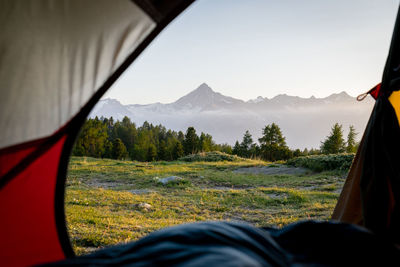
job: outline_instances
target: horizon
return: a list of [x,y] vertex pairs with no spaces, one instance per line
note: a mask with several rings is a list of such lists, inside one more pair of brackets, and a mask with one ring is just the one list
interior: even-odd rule
[[122,103],[117,99],[108,101],[103,99],[90,113],[89,117],[112,117],[117,120],[121,120],[126,116],[139,125],[146,121],[155,125],[161,124],[169,129],[183,131],[192,126],[198,130],[212,135],[217,143],[227,143],[233,145],[236,140],[240,140],[243,134],[247,129],[251,132],[254,138],[259,138],[263,127],[273,122],[279,125],[287,141],[288,146],[292,148],[306,148],[318,147],[321,140],[328,135],[333,124],[339,122],[346,129],[352,124],[358,133],[363,133],[373,106],[372,97],[365,101],[359,102],[345,92],[332,94],[328,97],[322,98],[305,98],[293,96],[275,96],[277,99],[246,102],[217,93],[208,87],[203,85],[169,103],[129,104]]
[[194,88],[203,81],[206,81],[223,94],[247,101],[260,95],[269,98],[282,93],[304,97],[314,96],[320,98],[336,92],[346,91],[352,97],[367,91],[380,82],[388,51],[399,1],[356,0],[352,1],[339,0],[334,2],[313,0],[305,0],[300,3],[294,0],[278,1],[223,1],[198,0],[193,4],[167,27],[163,31],[145,50],[104,96],[117,99],[122,103],[169,103],[188,92],[188,88]]
[[229,97],[246,102],[257,99],[259,97],[270,100],[275,98],[279,96],[298,97],[304,99],[316,98],[317,99],[323,99],[331,96],[340,94],[345,93],[349,96],[353,98],[355,98],[358,96],[354,96],[345,91],[337,92],[330,93],[330,94],[325,96],[319,97],[312,95],[309,97],[305,97],[283,93],[278,94],[271,97],[265,97],[260,95],[246,100],[223,94],[220,92],[215,90],[205,82],[204,82],[195,88],[195,89],[191,90],[183,95],[179,97],[171,102],[160,102],[160,101],[149,103],[125,103],[116,98],[114,98],[107,96],[102,97],[100,101],[105,100],[116,100],[119,102],[124,105],[141,105],[162,104],[171,104],[177,101],[181,98],[197,90],[200,86],[204,84],[208,86],[214,93],[218,93],[224,96]]

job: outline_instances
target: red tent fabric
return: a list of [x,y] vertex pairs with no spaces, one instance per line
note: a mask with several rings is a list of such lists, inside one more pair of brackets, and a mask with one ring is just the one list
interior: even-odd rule
[[[56,190],[58,169],[60,164],[60,157],[65,141],[65,135],[45,150],[24,168],[13,173],[12,179],[1,189],[0,200],[1,223],[0,232],[1,239],[0,246],[3,255],[1,261],[5,266],[16,265],[23,265],[61,259],[64,257],[64,253],[60,237],[66,237],[65,227],[63,224],[63,191]],[[0,156],[1,168],[6,170],[11,166],[21,162],[29,155],[39,148],[34,144],[21,148],[17,150],[9,149],[9,153],[4,153]],[[63,245],[66,251],[72,251],[68,243]],[[55,219],[57,215],[61,216],[60,220]],[[59,233],[65,234],[59,237]],[[58,187],[63,186],[63,184],[59,184]],[[61,224],[57,228],[57,223]],[[54,209],[58,207],[57,211]]]
[[116,0],[112,1],[104,0],[39,0],[35,1],[13,0],[0,1],[0,23],[1,27],[0,44],[0,124],[1,132],[0,147],[0,265],[9,266],[25,266],[63,259],[74,255],[69,240],[65,224],[64,205],[64,188],[69,155],[80,128],[91,109],[106,91],[163,28],[193,2],[181,0],[160,1],[154,0]]

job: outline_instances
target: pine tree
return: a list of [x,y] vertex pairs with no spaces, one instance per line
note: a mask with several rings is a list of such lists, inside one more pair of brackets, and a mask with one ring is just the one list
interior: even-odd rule
[[302,155],[302,151],[301,153],[300,149],[295,149],[293,152],[293,157],[298,157]]
[[148,148],[147,159],[147,161],[152,161],[156,160],[157,154],[157,149],[155,145],[154,144],[150,144]]
[[204,152],[208,152],[212,150],[214,143],[212,139],[212,136],[208,134],[206,134],[202,132],[199,139],[199,146],[198,150]]
[[331,129],[331,131],[330,135],[326,138],[324,142],[321,143],[321,152],[324,154],[333,154],[342,153],[344,152],[346,147],[345,144],[343,137],[342,125],[335,123]]
[[244,134],[242,142],[241,141],[240,146],[241,156],[247,157],[251,157],[251,150],[253,143],[253,141],[252,136],[248,130],[246,130],[245,134]]
[[242,156],[241,154],[241,150],[240,145],[238,141],[236,141],[234,146],[232,152],[234,155]]
[[250,148],[249,151],[249,157],[254,158],[258,155],[260,151],[260,147],[255,143],[253,143]]
[[136,142],[133,147],[133,150],[131,155],[131,159],[133,160],[144,161],[148,160],[148,154],[150,142],[150,134],[148,130],[144,130],[142,127],[139,131],[138,136]]
[[137,134],[135,124],[131,122],[131,120],[126,116],[125,116],[122,121],[119,125],[120,126],[118,129],[118,138],[120,138],[123,142],[129,151],[131,149],[134,143],[134,140]]
[[72,151],[72,155],[75,156],[86,156],[86,152],[81,140],[81,138],[78,138],[78,139],[75,144]]
[[175,159],[175,160],[183,156],[184,156],[184,149],[180,141],[177,140],[176,143],[175,147],[174,145],[173,155],[173,159]]
[[282,133],[280,128],[277,124],[273,123],[270,125],[266,125],[262,132],[262,137],[258,139],[261,145],[260,151],[261,149],[261,154],[264,159],[270,161],[282,160],[283,159],[285,160],[293,157],[293,152],[287,147],[286,143],[285,138]]
[[233,154],[233,152],[232,148],[229,144],[225,143],[223,144],[213,144],[213,146],[212,150],[219,151],[220,151],[227,154]]
[[[125,158],[129,157],[133,160],[145,161],[160,160],[174,160],[182,156],[186,153],[195,153],[199,151],[223,151],[227,153],[232,153],[232,148],[227,144],[218,145],[214,143],[211,135],[204,133],[199,137],[193,127],[189,127],[186,136],[182,131],[177,132],[170,130],[167,131],[165,127],[161,125],[154,126],[148,122],[144,122],[142,126],[137,129],[135,125],[128,117],[124,117],[122,121],[114,121],[112,117],[108,119],[103,117],[99,118],[97,118],[87,120],[83,126],[80,134],[73,148],[73,155],[80,156],[84,156],[114,158]],[[128,155],[124,152],[127,151]]]
[[103,157],[105,150],[105,142],[107,141],[108,137],[107,127],[96,117],[95,119],[91,119],[87,120],[82,129],[79,137],[77,141],[77,145],[80,150],[79,152],[83,152],[84,156],[99,157]]
[[286,143],[285,138],[282,133],[280,128],[277,124],[273,123],[270,125],[266,125],[263,130],[262,132],[262,136],[259,140],[260,144],[263,145],[271,145],[286,146]]
[[116,138],[113,143],[112,150],[112,157],[115,159],[125,159],[127,156],[128,155],[127,150],[124,144],[120,138]]
[[163,140],[161,140],[159,144],[157,159],[160,160],[166,160],[167,156],[167,146],[165,141]]
[[185,136],[183,132],[181,131],[179,131],[178,134],[177,138],[180,143],[183,144],[184,142]]
[[107,140],[105,144],[105,151],[103,157],[106,158],[113,158],[113,143],[109,140]]
[[357,145],[355,139],[357,135],[357,134],[353,125],[350,125],[349,128],[349,132],[347,136],[347,141],[346,152],[349,153],[355,153],[357,148]]
[[308,155],[317,155],[321,154],[321,151],[317,149],[311,148],[309,152],[308,151]]
[[195,131],[194,127],[189,127],[186,132],[186,133],[183,146],[184,146],[185,155],[186,154],[192,154],[197,153],[198,144],[199,142],[199,138],[196,133],[196,129]]

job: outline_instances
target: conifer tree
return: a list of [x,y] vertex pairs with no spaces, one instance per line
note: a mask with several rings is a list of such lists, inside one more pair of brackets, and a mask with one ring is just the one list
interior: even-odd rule
[[173,159],[177,159],[183,156],[184,156],[184,150],[183,146],[181,142],[177,140],[176,143],[175,147],[174,145],[173,155]]
[[149,144],[147,156],[147,161],[155,161],[157,156],[157,150],[155,145],[151,143],[152,144]]
[[244,135],[242,141],[240,144],[241,156],[248,157],[252,156],[251,155],[251,149],[253,144],[253,140],[251,135],[249,131],[247,129]]
[[212,150],[214,143],[212,139],[212,136],[208,134],[206,134],[202,132],[199,139],[199,148],[198,150],[202,152],[208,152]]
[[242,156],[241,153],[241,149],[240,145],[238,141],[236,141],[234,146],[232,152],[234,155]]
[[164,160],[166,159],[168,154],[166,142],[163,140],[162,139],[159,143],[159,147],[157,151],[157,158],[160,160]]
[[321,144],[321,152],[324,154],[333,154],[342,153],[344,152],[346,147],[345,144],[343,137],[342,125],[335,123],[331,129],[331,133],[330,134]]
[[110,140],[106,140],[105,145],[105,151],[103,157],[106,158],[113,158],[113,144]]
[[127,150],[124,144],[120,138],[116,138],[113,143],[112,150],[112,157],[115,159],[125,159],[127,156],[128,155]]
[[[133,160],[145,161],[150,160],[174,160],[184,155],[186,150],[189,153],[195,153],[199,151],[211,151],[216,150],[228,153],[232,153],[232,149],[228,144],[216,145],[209,134],[203,133],[198,137],[194,128],[189,126],[186,136],[182,131],[177,132],[170,130],[167,131],[165,127],[161,125],[156,126],[146,121],[141,127],[136,128],[135,123],[131,121],[128,117],[124,117],[122,121],[114,121],[112,117],[108,119],[103,117],[97,118],[91,119],[87,119],[73,148],[73,155],[78,156],[84,156],[114,158],[127,158],[128,156]],[[124,154],[126,149],[128,155]]]
[[293,156],[293,152],[287,147],[286,143],[285,138],[282,133],[280,128],[277,124],[273,123],[270,125],[266,125],[262,132],[262,136],[259,140],[260,144],[261,144],[261,148],[260,148],[263,159],[270,161],[282,160],[283,159],[285,160],[290,158]]
[[186,132],[185,138],[184,141],[184,148],[185,154],[192,154],[197,153],[199,138],[196,133],[196,130],[193,128],[195,127],[189,127]]
[[262,136],[259,140],[260,144],[263,145],[269,145],[286,146],[286,143],[285,138],[282,133],[280,128],[277,124],[273,123],[270,125],[266,125],[263,130],[262,132]]
[[350,125],[349,128],[349,132],[347,136],[346,148],[346,152],[349,153],[355,153],[357,148],[356,140],[355,139],[357,135],[357,134],[353,125]]

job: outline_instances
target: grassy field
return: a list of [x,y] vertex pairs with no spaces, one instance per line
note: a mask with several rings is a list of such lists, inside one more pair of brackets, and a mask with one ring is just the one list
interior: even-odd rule
[[[213,162],[158,162],[148,163],[102,159],[72,157],[68,173],[66,197],[66,211],[68,227],[73,246],[77,254],[83,254],[104,246],[135,240],[151,232],[164,227],[190,222],[208,220],[231,220],[245,222],[258,226],[275,226],[280,227],[299,220],[309,219],[328,220],[332,211],[344,181],[344,172],[333,171],[316,173],[311,171],[298,175],[277,174],[273,175],[237,173],[233,171],[242,167],[266,166],[278,169],[278,164],[270,164],[262,161],[248,160]],[[157,179],[173,175],[181,177],[182,180],[164,185]]]

